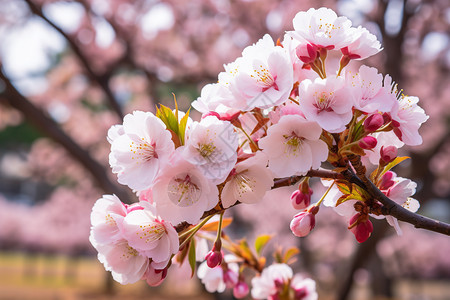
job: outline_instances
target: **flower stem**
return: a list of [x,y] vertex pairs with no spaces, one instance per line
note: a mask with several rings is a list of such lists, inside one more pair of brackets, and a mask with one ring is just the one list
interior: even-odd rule
[[184,247],[187,243],[187,242],[191,240],[196,233],[214,216],[212,215],[210,215],[201,221],[201,222],[191,229],[180,235],[179,238],[184,238],[182,237],[188,236],[180,245],[180,249]]
[[329,187],[326,192],[325,192],[321,198],[314,206],[319,207],[323,201],[324,199],[327,195],[335,183],[335,181],[333,181],[333,182]]

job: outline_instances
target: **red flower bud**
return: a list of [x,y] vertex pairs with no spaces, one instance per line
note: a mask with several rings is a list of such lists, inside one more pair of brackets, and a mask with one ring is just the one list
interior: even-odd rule
[[395,173],[391,172],[392,171],[387,171],[381,178],[381,180],[379,185],[379,189],[382,190],[387,190],[396,183],[392,180],[395,176]]
[[366,136],[359,141],[358,145],[363,149],[369,150],[375,148],[377,144],[377,139],[371,136]]
[[366,119],[364,122],[364,128],[366,132],[374,132],[382,126],[384,125],[384,120],[383,116],[377,113],[375,113],[366,118]]
[[291,196],[291,203],[294,208],[295,209],[300,210],[305,208],[309,206],[311,202],[311,195],[313,194],[313,190],[308,187],[310,186],[307,186],[307,192],[305,193],[304,194],[303,190],[302,186],[300,187],[302,190],[295,190]]
[[380,150],[381,160],[386,164],[394,160],[397,156],[397,148],[394,146],[388,146],[386,147],[382,146]]
[[365,220],[361,219],[361,214],[359,213],[357,214],[356,214],[351,218],[349,222],[350,230],[355,236],[356,240],[360,243],[361,243],[367,240],[370,236],[373,231],[373,225],[369,219],[368,218]]
[[208,253],[205,257],[208,267],[213,268],[217,267],[218,266],[222,263],[223,257],[223,255],[221,251],[216,249],[215,245],[214,245],[212,250],[208,252]]

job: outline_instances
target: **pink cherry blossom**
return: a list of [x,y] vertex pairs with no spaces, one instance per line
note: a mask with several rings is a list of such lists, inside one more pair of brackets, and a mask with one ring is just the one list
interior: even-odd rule
[[417,103],[419,102],[419,98],[415,97],[404,96],[402,95],[399,101],[399,105],[395,106],[391,114],[393,120],[399,123],[394,130],[399,139],[407,145],[413,146],[422,144],[422,138],[418,131],[422,123],[423,123],[430,117],[425,114],[425,112]]
[[368,67],[363,64],[355,75],[352,71],[347,71],[345,76],[346,86],[350,89],[355,101],[354,105],[356,109],[367,113],[386,112],[390,111],[395,104],[396,100],[394,96],[385,88],[383,88],[383,77],[376,68]]
[[294,299],[297,300],[316,300],[318,299],[318,295],[316,291],[316,282],[313,280],[309,278],[305,278],[305,277],[299,274],[295,274],[291,282],[291,287],[294,291]]
[[273,264],[268,267],[263,269],[262,274],[258,277],[254,277],[251,282],[252,285],[251,296],[256,299],[267,299],[271,296],[275,295],[279,292],[277,286],[278,285],[287,283],[291,280],[293,276],[293,272],[291,268],[286,264]]
[[[420,206],[419,202],[417,200],[409,197],[415,194],[417,185],[416,183],[408,179],[396,176],[393,180],[396,183],[386,191],[383,191],[389,198],[405,208],[412,212],[416,212]],[[395,228],[397,234],[401,235],[402,233],[398,223],[398,220],[392,216],[386,215],[386,220],[389,224]]]
[[235,164],[237,160],[238,136],[230,122],[220,120],[214,116],[208,116],[199,122],[195,122],[187,132],[187,136],[185,146],[183,152],[183,157],[192,164],[196,165],[201,171],[205,177],[218,184],[224,181]]
[[132,211],[126,215],[121,226],[120,225],[122,233],[129,245],[138,251],[140,255],[146,256],[152,260],[151,265],[157,269],[164,269],[171,258],[172,254],[176,254],[179,249],[179,241],[177,232],[171,224],[163,220],[156,215],[156,209],[147,202],[141,202],[141,206],[145,209]]
[[200,219],[204,211],[211,209],[218,203],[218,190],[216,185],[204,176],[200,170],[194,165],[183,159],[181,155],[182,147],[180,147],[166,164],[162,166],[161,171],[153,187],[153,197],[157,212],[164,220],[176,224],[185,221],[191,224],[196,224]]
[[296,14],[293,20],[294,31],[290,31],[289,33],[292,37],[301,41],[306,41],[316,46],[330,50],[335,49],[339,49],[348,46],[354,37],[353,36],[354,32],[350,32],[351,25],[351,21],[344,17],[338,17],[334,11],[324,7],[318,9],[310,8],[307,12],[302,11]]
[[113,172],[118,174],[118,179],[119,183],[128,185],[131,189],[142,190],[149,188],[152,184],[159,170],[160,162],[166,160],[174,150],[174,145],[171,139],[171,135],[162,121],[157,118],[151,113],[147,112],[136,111],[131,114],[126,115],[124,119],[123,126],[123,134],[120,135],[116,132],[122,132],[121,130],[112,129],[109,135],[111,142],[110,164]]
[[376,54],[382,50],[380,42],[377,40],[376,36],[371,33],[365,28],[359,26],[356,28],[351,28],[350,30],[355,38],[348,46],[341,48],[341,51],[344,56],[348,56],[350,59],[361,60],[369,57]]
[[289,55],[284,48],[275,45],[272,38],[267,34],[255,44],[244,49],[242,56],[232,63],[225,65],[225,72],[219,73],[219,83],[228,87],[237,101],[239,101],[234,103],[233,108],[248,111],[256,107],[263,108],[269,108],[282,103],[288,99],[293,86],[293,67],[291,63]]
[[285,177],[295,175],[303,175],[312,168],[315,169],[319,168],[321,163],[327,159],[328,155],[328,147],[320,138],[323,129],[315,122],[308,121],[298,115],[287,115],[282,117],[278,123],[270,127],[267,132],[267,136],[263,138],[259,141],[259,145],[262,149],[263,153],[267,154],[269,161],[269,169],[273,172],[276,177]]
[[236,101],[230,89],[225,85],[219,83],[215,83],[206,85],[202,88],[200,97],[196,100],[192,102],[192,106],[198,111],[203,113],[207,113],[211,111],[217,111],[229,109],[232,107],[236,107]]
[[93,240],[91,234],[90,240],[92,244],[98,252],[98,259],[104,266],[107,271],[111,271],[114,280],[122,284],[130,284],[139,281],[144,275],[149,265],[149,260],[147,257],[140,255],[138,251],[130,246],[125,239],[120,240],[112,244],[98,244]]
[[91,218],[91,237],[96,243],[103,244],[113,243],[123,238],[118,227],[118,223],[121,223],[127,212],[125,206],[116,195],[103,195],[103,197],[97,200],[92,209]]
[[222,191],[221,198],[223,207],[228,208],[238,201],[249,204],[253,204],[260,201],[268,190],[270,190],[273,184],[273,176],[271,171],[267,167],[268,160],[265,154],[260,151],[258,151],[255,156],[249,158],[237,164],[231,173],[229,178]]
[[[221,265],[213,268],[209,268],[205,260],[198,268],[197,273],[198,277],[205,286],[206,290],[211,293],[216,292],[221,293],[225,290],[226,286],[224,279],[224,270]],[[233,262],[236,258],[232,255],[225,255],[224,260],[227,266],[227,269],[237,274],[239,273],[239,267],[237,263]]]
[[300,100],[301,108],[306,118],[310,121],[315,121],[324,129],[332,133],[342,132],[350,121],[352,117],[352,106],[354,105],[353,98],[345,84],[345,81],[341,78],[330,77],[325,79],[318,78],[313,81],[307,79],[301,82],[300,87]]

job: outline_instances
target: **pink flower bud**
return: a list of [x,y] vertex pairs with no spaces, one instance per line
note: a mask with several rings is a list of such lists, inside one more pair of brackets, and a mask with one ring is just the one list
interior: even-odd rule
[[210,251],[208,253],[205,257],[208,267],[213,268],[217,267],[218,266],[222,263],[223,256],[221,251],[219,250],[220,251],[215,250],[215,247],[212,247],[214,248]]
[[146,280],[148,285],[153,287],[158,286],[163,282],[167,275],[168,268],[160,269],[155,269],[150,265],[145,272],[142,279]]
[[395,176],[395,173],[391,172],[392,171],[387,171],[381,178],[381,180],[379,186],[380,190],[387,190],[392,186],[396,183],[392,180]]
[[310,191],[306,194],[299,190],[294,191],[292,195],[291,196],[291,202],[294,209],[300,210],[305,208],[309,206],[311,202],[311,196],[313,192],[310,188],[309,190]]
[[377,113],[375,113],[366,118],[366,119],[364,122],[364,128],[366,132],[374,132],[382,126],[384,125],[384,120],[383,116]]
[[239,281],[233,289],[233,296],[238,299],[239,299],[243,298],[247,296],[249,292],[249,288],[247,284],[243,281]]
[[223,271],[223,280],[227,288],[231,288],[230,289],[235,287],[239,280],[239,278],[238,274],[233,271],[229,269],[225,271]]
[[295,215],[293,219],[290,224],[290,228],[294,235],[299,237],[303,237],[308,235],[315,225],[315,216],[313,213],[309,212],[302,212],[296,215]]
[[375,148],[377,144],[377,139],[371,136],[367,136],[363,138],[357,144],[363,149],[369,150]]
[[[361,214],[359,213],[357,214],[356,214],[351,218],[349,222],[350,230],[355,236],[356,240],[360,243],[361,243],[367,240],[370,236],[373,231],[373,225],[369,219],[365,220],[361,220],[360,218]],[[355,227],[355,222],[358,222]]]
[[381,160],[386,164],[394,160],[397,156],[397,148],[394,146],[388,146],[386,147],[382,146],[380,150]]
[[299,59],[304,63],[307,64],[313,62],[314,62],[317,57],[317,47],[310,44],[305,45],[301,44],[303,45],[299,45],[296,49],[296,54]]

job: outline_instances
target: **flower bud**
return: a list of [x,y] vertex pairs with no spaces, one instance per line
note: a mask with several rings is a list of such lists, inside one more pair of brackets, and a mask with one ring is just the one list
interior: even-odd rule
[[384,125],[384,120],[383,116],[377,113],[375,113],[366,118],[366,119],[364,122],[364,128],[366,132],[374,132],[382,126]]
[[223,280],[227,288],[234,288],[237,284],[239,280],[239,278],[238,274],[233,271],[229,269],[225,271],[223,271]]
[[216,249],[215,245],[214,245],[212,250],[208,252],[205,258],[207,262],[208,267],[213,268],[217,267],[218,266],[222,263],[223,257],[223,255],[221,251]]
[[387,171],[381,178],[379,186],[380,191],[381,190],[387,190],[392,186],[396,183],[392,180],[395,177],[395,173],[391,172],[392,171]]
[[369,219],[361,218],[361,214],[359,213],[357,214],[356,214],[350,219],[349,224],[350,231],[355,235],[356,240],[360,243],[361,243],[367,240],[370,236],[373,231],[373,225]]
[[249,288],[247,284],[243,281],[239,281],[235,286],[233,289],[233,296],[238,299],[239,299],[243,298],[247,296],[249,292]]
[[309,206],[311,202],[311,195],[313,194],[313,190],[309,187],[309,182],[308,177],[304,179],[300,185],[298,190],[294,191],[292,195],[291,196],[291,202],[294,209],[300,210],[305,208]]
[[290,224],[290,228],[294,235],[298,237],[302,237],[307,236],[314,227],[315,225],[315,216],[313,213],[309,212],[302,212],[296,215],[295,215],[293,219]]
[[375,148],[377,144],[377,139],[371,136],[367,136],[359,140],[358,145],[363,149],[369,150]]
[[314,62],[317,57],[317,47],[310,44],[305,45],[304,44],[300,45],[296,48],[296,54],[299,59],[304,63],[306,64]]
[[167,267],[163,269],[155,269],[150,265],[145,272],[142,279],[146,280],[148,285],[154,287],[158,286],[163,282],[167,275],[168,267]]
[[394,160],[397,156],[397,148],[394,146],[388,146],[386,147],[382,146],[380,150],[381,160],[386,164]]

